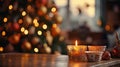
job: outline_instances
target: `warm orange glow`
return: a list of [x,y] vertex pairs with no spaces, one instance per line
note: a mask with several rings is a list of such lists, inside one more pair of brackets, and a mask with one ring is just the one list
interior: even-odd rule
[[34,26],[37,27],[39,26],[38,20],[36,19],[34,19],[33,22]]
[[42,35],[42,31],[39,30],[37,33],[39,34],[37,35]]
[[6,34],[6,32],[4,31],[2,31],[2,36],[5,36]]
[[75,46],[78,46],[78,43],[76,39],[75,44]]
[[18,21],[19,24],[22,24],[23,22],[22,18],[21,20],[20,18]]
[[2,47],[0,47],[0,52],[3,52],[4,48]]
[[39,27],[39,23],[37,22],[35,23],[34,24],[35,27]]
[[2,20],[5,22],[9,21],[8,20],[6,17]]
[[22,13],[22,16],[25,16],[26,14],[26,12],[24,10]]
[[52,25],[54,29],[55,28],[57,27],[57,24],[54,24]]
[[34,52],[38,53],[39,51],[39,49],[38,48],[34,48]]
[[25,30],[25,28],[23,27],[21,27],[21,32],[24,32]]
[[10,10],[14,9],[13,8],[12,4],[11,6],[10,4],[8,8],[10,9],[8,10]]
[[53,12],[56,12],[57,9],[54,7],[50,10]]
[[47,25],[45,24],[41,27],[43,27],[43,29],[47,29]]
[[106,25],[105,28],[106,31],[110,31],[111,28],[110,25]]
[[38,22],[37,19],[34,19],[33,22],[34,24]]
[[25,30],[24,33],[26,35],[28,35],[28,30]]

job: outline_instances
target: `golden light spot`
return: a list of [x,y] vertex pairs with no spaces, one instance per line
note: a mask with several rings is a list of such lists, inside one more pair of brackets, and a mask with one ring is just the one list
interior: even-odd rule
[[8,9],[9,7],[9,10],[11,10],[13,9],[13,5],[9,5]]
[[4,31],[2,31],[2,36],[5,36],[6,34],[6,32]]
[[23,22],[22,18],[21,20],[20,18],[18,21],[19,24],[22,24]]
[[37,23],[34,23],[35,28],[36,27],[40,26],[39,25],[38,21]]
[[56,12],[57,9],[54,7],[50,10],[53,12]]
[[36,23],[38,23],[37,19],[34,19],[33,21],[34,25]]
[[0,52],[3,52],[4,48],[2,47],[0,47]]
[[6,17],[2,20],[5,22],[9,21],[8,20]]
[[38,53],[39,51],[39,49],[38,48],[34,48],[34,52]]
[[110,25],[106,25],[105,28],[106,31],[110,31],[111,29]]
[[37,35],[42,35],[42,31],[39,30],[37,33],[39,34]]
[[42,27],[44,28],[42,29],[47,29],[47,25],[45,24],[44,23]]
[[24,33],[26,35],[28,35],[28,30],[25,30]]
[[22,16],[25,16],[27,14],[24,10],[22,13]]
[[57,27],[57,24],[53,24],[52,27],[55,28]]
[[23,27],[21,27],[21,32],[24,32],[25,30],[25,28]]

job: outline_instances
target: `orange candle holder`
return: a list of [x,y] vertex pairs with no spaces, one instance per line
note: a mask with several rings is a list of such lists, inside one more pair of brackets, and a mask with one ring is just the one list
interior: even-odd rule
[[69,45],[67,46],[68,52],[69,60],[74,61],[86,61],[87,57],[86,59],[85,51],[87,50],[87,46],[83,45],[76,45],[78,46],[74,45]]

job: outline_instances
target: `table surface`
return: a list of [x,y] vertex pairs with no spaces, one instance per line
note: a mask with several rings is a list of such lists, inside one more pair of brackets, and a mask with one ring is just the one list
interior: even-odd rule
[[66,55],[60,55],[44,54],[35,54],[19,53],[2,53],[4,54],[0,54],[0,67],[106,67],[118,64],[120,64],[120,59],[113,59],[105,61],[95,62],[75,62],[69,61],[68,56]]

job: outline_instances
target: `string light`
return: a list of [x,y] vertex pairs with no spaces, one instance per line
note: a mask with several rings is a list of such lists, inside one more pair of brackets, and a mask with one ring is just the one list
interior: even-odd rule
[[56,12],[57,9],[54,7],[50,10],[53,12]]
[[37,19],[34,19],[33,22],[34,24],[38,22]]
[[40,26],[39,25],[38,21],[37,23],[34,23],[35,28],[36,27]]
[[21,27],[21,32],[24,32],[25,30],[25,28],[23,27]]
[[6,34],[6,32],[4,31],[2,31],[2,36],[5,36]]
[[5,22],[5,24],[8,20],[5,16],[3,20]]
[[42,29],[47,29],[47,25],[45,24],[44,23],[42,27],[44,28]]
[[4,48],[2,47],[0,47],[0,52],[3,52]]
[[25,16],[26,14],[26,12],[24,10],[22,13],[22,16]]
[[11,10],[13,9],[13,5],[9,5],[8,9],[9,7],[9,10]]
[[39,51],[39,49],[38,48],[34,48],[34,52],[38,53]]
[[24,33],[26,35],[28,35],[28,30],[25,30]]
[[39,30],[37,33],[38,35],[42,35],[42,31]]
[[39,26],[38,20],[36,19],[34,19],[33,22],[34,26],[37,27]]

